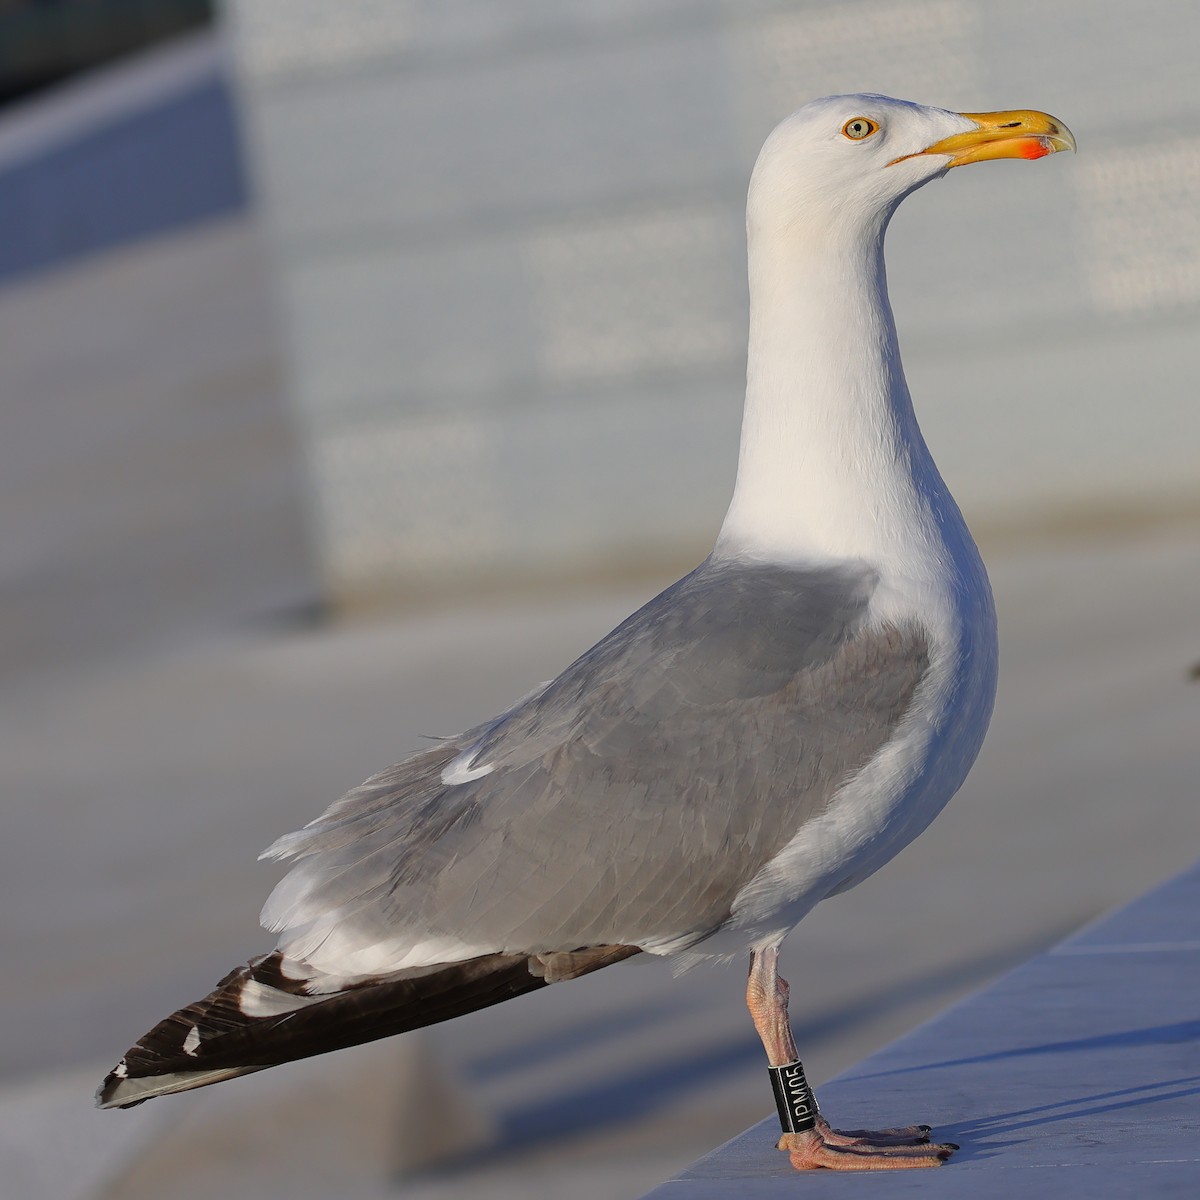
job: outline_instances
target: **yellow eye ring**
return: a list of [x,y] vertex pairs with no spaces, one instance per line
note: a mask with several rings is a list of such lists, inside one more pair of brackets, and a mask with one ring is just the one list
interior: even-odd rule
[[862,140],[875,134],[879,129],[878,123],[866,117],[861,116],[849,119],[843,126],[841,131],[844,136],[851,140]]

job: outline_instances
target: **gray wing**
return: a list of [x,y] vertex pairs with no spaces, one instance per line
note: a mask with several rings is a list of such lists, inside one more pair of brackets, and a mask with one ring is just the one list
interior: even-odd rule
[[422,942],[449,937],[497,952],[538,952],[706,935],[728,918],[733,897],[885,742],[903,715],[929,661],[925,636],[918,627],[864,627],[866,608],[876,581],[869,569],[809,571],[709,561],[642,608],[552,682],[492,722],[410,757],[352,791],[307,828],[282,839],[267,853],[299,860],[263,909],[264,925],[285,930],[300,949],[314,945],[335,925],[356,944]]

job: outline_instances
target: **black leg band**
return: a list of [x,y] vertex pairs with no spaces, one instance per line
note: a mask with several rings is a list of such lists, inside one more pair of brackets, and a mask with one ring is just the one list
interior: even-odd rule
[[783,1066],[768,1068],[783,1133],[797,1133],[810,1131],[816,1127],[818,1110],[815,1097],[806,1079],[801,1061],[797,1061]]

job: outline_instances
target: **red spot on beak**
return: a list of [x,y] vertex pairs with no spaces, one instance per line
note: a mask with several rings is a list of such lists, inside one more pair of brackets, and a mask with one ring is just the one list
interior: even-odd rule
[[1035,160],[1050,154],[1052,151],[1041,138],[1030,138],[1021,142],[1020,151],[1021,157],[1030,160]]

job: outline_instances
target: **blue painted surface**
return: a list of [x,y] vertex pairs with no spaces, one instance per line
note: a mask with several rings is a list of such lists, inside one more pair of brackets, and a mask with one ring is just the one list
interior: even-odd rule
[[248,204],[248,188],[232,92],[226,80],[214,77],[145,110],[80,135],[0,172],[0,285],[108,249],[237,211]]
[[836,1125],[875,1127],[914,1122],[932,1123],[937,1137],[963,1146],[950,1163],[938,1170],[855,1175],[815,1172],[798,1176],[773,1146],[779,1127],[771,1116],[651,1193],[645,1200],[712,1200],[729,1197],[917,1196],[930,1197],[1200,1197],[1200,863],[1191,870],[1027,963],[819,1089],[822,1108]]

